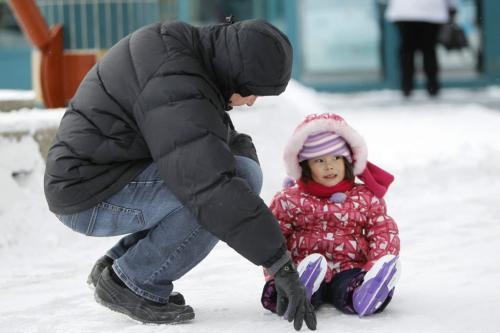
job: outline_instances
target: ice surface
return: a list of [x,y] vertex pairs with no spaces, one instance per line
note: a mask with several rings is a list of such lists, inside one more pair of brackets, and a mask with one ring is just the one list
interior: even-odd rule
[[[343,314],[326,305],[318,313],[318,332],[498,332],[500,325],[500,198],[500,182],[498,178],[500,167],[500,112],[480,102],[486,97],[492,101],[499,96],[499,88],[492,88],[476,92],[465,90],[445,90],[441,99],[431,100],[419,94],[409,101],[403,101],[396,92],[377,92],[349,95],[316,93],[293,82],[282,96],[259,98],[254,107],[236,109],[230,112],[237,129],[252,136],[257,147],[264,174],[263,199],[268,202],[281,185],[284,174],[281,156],[285,142],[303,116],[309,113],[327,110],[341,115],[366,139],[369,149],[369,160],[393,173],[396,178],[386,197],[389,213],[399,225],[401,241],[401,259],[404,269],[392,302],[382,314],[361,319]],[[123,332],[294,332],[292,325],[262,308],[260,304],[261,289],[264,282],[261,269],[248,262],[221,242],[204,261],[174,285],[195,309],[196,319],[188,324],[164,327],[138,324],[98,305],[84,282],[93,264],[118,238],[89,238],[75,233],[64,226],[48,211],[43,192],[43,163],[35,142],[28,137],[19,141],[0,139],[0,332]],[[63,111],[24,110],[0,115],[0,129],[30,129],[59,121]]]

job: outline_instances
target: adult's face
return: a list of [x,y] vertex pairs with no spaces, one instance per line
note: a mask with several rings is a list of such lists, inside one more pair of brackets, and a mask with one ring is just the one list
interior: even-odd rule
[[230,97],[229,101],[229,105],[233,107],[236,106],[241,106],[246,104],[248,106],[252,106],[255,102],[257,98],[257,96],[253,95],[251,95],[244,97],[237,93],[235,93]]

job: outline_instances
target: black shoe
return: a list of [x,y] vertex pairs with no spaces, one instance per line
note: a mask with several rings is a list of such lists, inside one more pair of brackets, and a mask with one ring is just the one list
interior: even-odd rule
[[194,319],[194,311],[189,305],[179,305],[171,303],[165,304],[154,302],[141,297],[125,286],[116,281],[117,277],[113,277],[114,273],[111,267],[106,267],[102,272],[97,284],[94,295],[97,302],[114,311],[122,313],[130,317],[143,323],[166,324],[172,324],[184,322]]
[[440,85],[436,82],[429,82],[428,84],[427,82],[426,89],[427,91],[429,96],[432,97],[436,97],[439,95],[440,89]]
[[[92,288],[96,287],[101,274],[106,267],[111,267],[113,263],[113,259],[106,255],[98,259],[94,265],[87,279],[87,284]],[[168,302],[179,305],[186,305],[185,300],[182,294],[178,292],[172,292],[169,297]]]
[[113,259],[106,255],[104,255],[96,261],[87,279],[87,283],[90,287],[95,288],[103,270],[107,267],[111,267],[113,263]]

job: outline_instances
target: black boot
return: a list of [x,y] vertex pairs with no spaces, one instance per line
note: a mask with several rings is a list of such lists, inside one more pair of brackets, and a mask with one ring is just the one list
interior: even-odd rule
[[107,267],[111,267],[113,263],[113,259],[106,255],[104,255],[96,261],[87,279],[87,283],[90,287],[95,288],[103,270]]
[[188,321],[194,319],[194,311],[189,305],[177,305],[172,303],[164,304],[151,301],[136,294],[120,282],[118,277],[116,277],[111,267],[106,267],[102,272],[97,284],[95,291],[95,298],[97,302],[114,311],[122,313],[130,317],[143,323],[166,324],[173,324]]
[[[92,288],[96,287],[101,274],[106,267],[111,267],[113,263],[113,259],[106,255],[104,255],[96,261],[87,279],[87,284]],[[185,300],[182,294],[178,292],[172,292],[168,298],[169,303],[173,303],[179,305],[186,305]]]
[[426,89],[430,97],[437,97],[440,91],[440,85],[437,81],[431,80],[429,81],[428,81],[426,85]]

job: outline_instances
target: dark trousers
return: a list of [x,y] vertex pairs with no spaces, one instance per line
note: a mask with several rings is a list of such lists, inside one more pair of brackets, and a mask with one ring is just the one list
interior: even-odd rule
[[433,96],[439,92],[440,87],[438,75],[439,67],[436,52],[437,37],[441,25],[433,23],[423,22],[400,21],[396,23],[400,36],[400,46],[399,51],[401,79],[401,90],[405,96],[409,96],[414,88],[415,63],[414,60],[416,52],[421,51],[423,58],[423,68],[427,79],[426,88],[429,94]]

